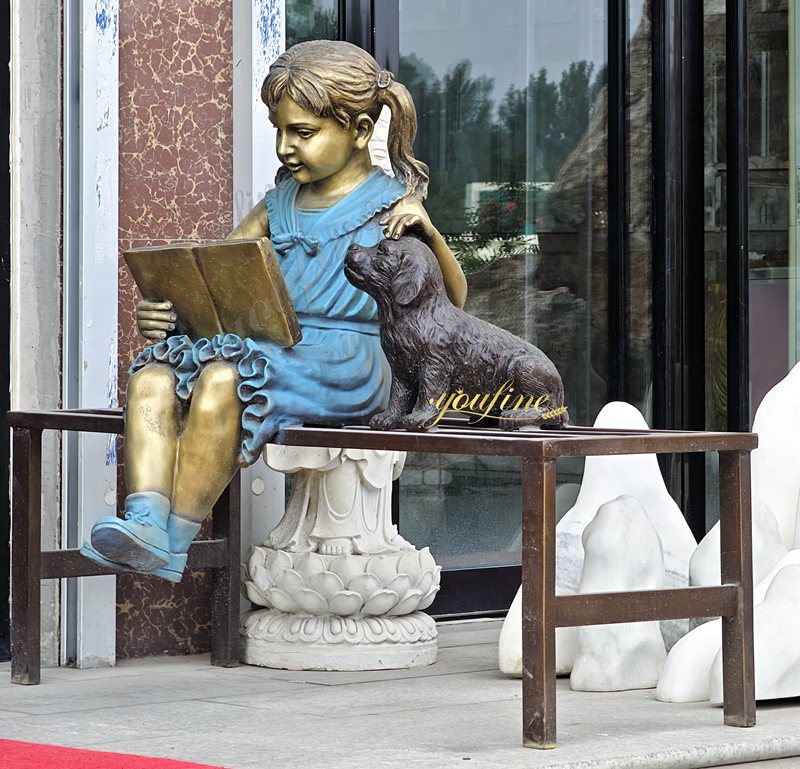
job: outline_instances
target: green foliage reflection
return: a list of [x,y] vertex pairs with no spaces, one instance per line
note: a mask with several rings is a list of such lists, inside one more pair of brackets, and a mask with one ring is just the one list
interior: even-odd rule
[[586,61],[573,62],[561,75],[559,82],[549,80],[546,67],[531,75],[525,87],[510,86],[496,104],[494,79],[486,76],[473,76],[470,60],[456,61],[440,79],[426,62],[413,54],[401,57],[399,78],[410,90],[418,110],[419,129],[414,153],[430,165],[431,179],[428,209],[436,226],[444,233],[466,272],[474,271],[493,259],[535,249],[536,223],[550,219],[548,191],[564,162],[577,147],[588,128],[596,98],[606,79],[605,66],[594,77],[594,64]]

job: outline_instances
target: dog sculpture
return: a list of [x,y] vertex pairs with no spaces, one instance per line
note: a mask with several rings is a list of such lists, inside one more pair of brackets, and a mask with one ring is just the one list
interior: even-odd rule
[[395,240],[384,240],[370,248],[352,245],[347,252],[344,263],[345,274],[350,282],[373,297],[377,304],[382,346],[392,369],[393,378],[388,408],[371,419],[371,428],[386,430],[401,427],[414,431],[427,429],[434,425],[448,405],[464,412],[497,417],[504,428],[513,428],[523,425],[563,424],[567,422],[562,380],[555,366],[541,350],[507,331],[479,319],[454,306],[447,297],[441,270],[435,257],[428,247],[415,237],[406,236]]

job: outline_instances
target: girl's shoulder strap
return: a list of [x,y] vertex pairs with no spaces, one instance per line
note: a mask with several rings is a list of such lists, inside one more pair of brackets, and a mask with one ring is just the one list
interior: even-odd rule
[[291,213],[298,186],[296,182],[289,176],[279,181],[275,187],[267,191],[264,198],[270,224],[270,231],[274,233],[286,231],[291,229]]
[[[362,226],[375,216],[387,210],[409,193],[405,185],[376,167],[370,177],[329,208],[321,212],[316,219],[313,236],[321,241],[339,237],[355,230]],[[276,187],[266,193],[265,200],[272,236],[296,230],[294,210],[298,185],[291,177],[279,182]]]

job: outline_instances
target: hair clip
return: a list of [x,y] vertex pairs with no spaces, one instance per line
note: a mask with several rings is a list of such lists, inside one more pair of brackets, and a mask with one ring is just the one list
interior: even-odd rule
[[393,76],[391,72],[387,70],[383,69],[378,74],[376,78],[376,83],[378,88],[383,89],[387,88],[389,86]]

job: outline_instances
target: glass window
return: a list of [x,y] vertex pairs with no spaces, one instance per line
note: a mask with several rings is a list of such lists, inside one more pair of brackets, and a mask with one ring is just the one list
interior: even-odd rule
[[[749,202],[749,253],[751,418],[767,391],[785,376],[798,357],[795,223],[798,215],[790,216],[790,168],[796,167],[796,133],[795,95],[789,84],[796,83],[796,36],[792,40],[790,60],[790,4],[788,0],[766,0],[749,6],[748,18]],[[706,429],[726,429],[727,422],[726,276],[726,247],[725,18],[724,2],[705,0],[705,153],[706,365]]]
[[626,142],[627,150],[626,164],[628,181],[627,198],[629,277],[629,293],[627,297],[628,325],[627,398],[642,411],[652,427],[652,282],[652,189],[653,185],[652,152],[652,56],[651,3],[644,0],[629,0],[627,26],[629,33],[626,104],[627,110]]
[[[494,0],[400,0],[400,79],[410,89],[419,113],[416,154],[430,166],[431,180],[427,209],[464,268],[469,282],[467,310],[538,345],[553,359],[564,380],[571,423],[590,424],[606,398],[607,360],[607,179],[606,0]],[[518,463],[500,458],[410,454],[401,481],[401,531],[413,542],[429,545],[444,567],[508,564],[520,560],[520,483]],[[559,505],[563,513],[572,503],[582,464],[567,461],[559,465]]]
[[[798,177],[797,66],[797,13],[791,0],[763,0],[748,5],[749,231],[749,255],[750,395],[751,419],[766,392],[785,376],[799,358],[797,267],[797,229],[798,215],[796,191]],[[705,387],[706,429],[727,429],[727,260],[725,88],[725,4],[719,0],[704,0],[705,243],[706,299]],[[707,526],[718,519],[718,499],[715,493],[717,470],[715,457],[707,456]]]
[[338,36],[338,0],[286,0],[286,48],[298,43],[316,39],[324,39],[335,40]]

